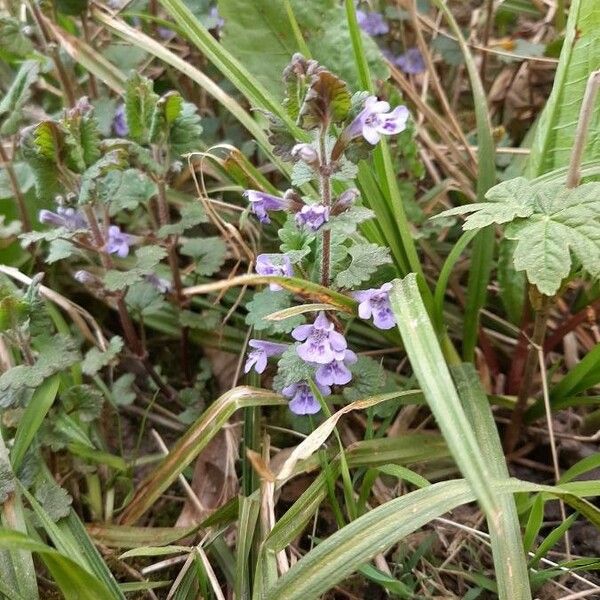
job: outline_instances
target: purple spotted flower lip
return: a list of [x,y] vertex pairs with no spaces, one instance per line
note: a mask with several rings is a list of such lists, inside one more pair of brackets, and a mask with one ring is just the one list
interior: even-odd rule
[[317,383],[324,386],[339,385],[345,385],[351,381],[352,375],[347,365],[356,363],[357,357],[355,353],[350,350],[346,350],[343,360],[335,360],[327,364],[319,366],[316,372],[315,376]]
[[371,96],[366,99],[364,107],[361,112],[347,128],[345,135],[351,139],[355,138],[361,135],[371,144],[374,145],[378,143],[382,135],[392,135],[400,133],[405,129],[409,114],[408,109],[404,106],[399,106],[390,112],[390,106],[387,102],[378,100],[376,96]]
[[372,317],[374,325],[380,329],[390,329],[394,327],[396,323],[394,315],[392,311],[389,299],[389,292],[392,287],[392,283],[385,283],[378,289],[370,289],[361,291],[353,292],[352,295],[359,303],[358,311],[360,318],[367,320]]
[[263,373],[266,368],[268,359],[270,357],[279,356],[287,349],[288,345],[261,340],[251,339],[248,344],[252,349],[249,353],[244,368],[244,373],[248,373],[253,367],[258,374]]
[[296,214],[295,218],[296,222],[299,226],[304,227],[314,232],[318,231],[329,219],[330,211],[329,207],[319,204],[313,205],[306,205]]
[[108,254],[115,254],[121,258],[126,257],[129,253],[132,237],[128,234],[124,233],[117,225],[111,225],[108,229],[107,239],[105,249]]
[[73,208],[58,207],[56,212],[44,209],[39,212],[38,218],[41,223],[52,225],[56,227],[64,227],[71,231],[87,228],[87,223],[83,215],[78,211]]
[[[321,407],[317,399],[312,392],[309,385],[304,382],[299,382],[283,388],[282,394],[291,399],[289,407],[292,412],[298,415],[310,415],[318,413]],[[317,383],[318,390],[324,395],[330,395],[331,389],[327,386],[323,386]]]
[[244,195],[250,203],[251,212],[256,216],[261,223],[266,224],[271,222],[269,215],[269,211],[279,211],[287,209],[289,207],[289,203],[286,199],[254,190],[246,190]]
[[415,47],[407,49],[405,53],[392,60],[401,70],[408,74],[416,74],[423,73],[426,69],[426,65],[423,57],[419,49]]
[[321,364],[327,364],[335,360],[343,360],[347,349],[347,343],[343,335],[334,330],[334,324],[328,320],[324,312],[320,312],[313,324],[307,324],[296,327],[292,332],[292,336],[295,340],[304,342],[297,346],[297,354],[306,362]]
[[[261,254],[257,256],[255,268],[257,274],[269,276],[282,276],[289,277],[293,276],[293,268],[289,257],[284,254]],[[277,283],[270,283],[269,287],[273,291],[277,291],[283,289]]]
[[116,109],[112,124],[113,130],[116,136],[121,137],[127,136],[129,132],[125,112],[125,104],[120,104]]
[[374,36],[387,34],[389,31],[389,27],[382,14],[377,12],[366,12],[358,9],[356,12],[357,21],[360,28],[369,35]]

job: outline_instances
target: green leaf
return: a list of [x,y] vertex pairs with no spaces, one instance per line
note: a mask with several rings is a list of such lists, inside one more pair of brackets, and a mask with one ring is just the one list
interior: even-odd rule
[[50,242],[48,255],[45,260],[46,263],[51,264],[58,261],[63,260],[69,257],[77,251],[76,246],[67,240],[59,238]]
[[172,235],[181,235],[187,230],[199,224],[209,222],[201,202],[190,202],[183,205],[180,210],[180,214],[181,220],[176,223],[162,226],[158,232],[158,237],[163,238]]
[[172,153],[175,157],[202,149],[201,135],[203,130],[201,123],[201,119],[197,112],[196,106],[190,103],[184,103],[182,107],[181,113],[172,123],[169,135],[169,142]]
[[30,39],[23,33],[20,21],[10,16],[0,16],[0,39],[2,39],[2,51],[18,56],[24,56],[32,52],[34,48]]
[[331,123],[342,122],[347,116],[351,107],[351,95],[345,82],[337,76],[326,70],[321,70],[313,77],[300,110],[300,116],[303,126],[308,129],[313,129]]
[[192,257],[195,262],[195,270],[199,275],[208,276],[212,275],[218,271],[225,262],[227,250],[227,244],[219,237],[207,237],[203,238],[196,238],[186,239],[181,246],[181,254]]
[[104,277],[104,283],[106,288],[111,291],[121,290],[130,286],[143,279],[144,276],[153,272],[160,260],[166,256],[166,250],[158,246],[145,246],[136,250],[136,264],[126,271],[109,270]]
[[133,71],[127,82],[125,97],[125,112],[130,138],[140,144],[147,144],[150,140],[150,130],[152,118],[158,99],[158,95],[154,93],[152,81]]
[[72,386],[60,395],[60,399],[65,411],[69,414],[76,413],[79,418],[82,422],[90,422],[96,419],[100,416],[104,398],[98,389],[86,384]]
[[100,370],[112,362],[122,349],[123,347],[123,340],[118,336],[113,336],[109,342],[108,347],[104,352],[95,347],[91,348],[86,354],[81,366],[83,373],[90,376],[97,374]]
[[123,210],[135,210],[140,204],[145,205],[157,192],[156,184],[146,175],[138,169],[127,169],[123,171],[117,170],[113,170],[109,172],[98,182],[99,194],[99,198],[105,203],[109,205],[109,212],[112,217]]
[[278,368],[277,373],[273,380],[273,388],[277,391],[281,392],[283,388],[300,381],[308,381],[314,378],[314,368],[299,357],[297,351],[297,344],[293,344],[283,353],[278,362]]
[[18,365],[8,370],[0,376],[0,407],[7,407],[20,400],[26,391],[40,387],[44,381],[53,375],[68,368],[81,358],[70,336],[56,335],[38,341],[38,356],[36,362],[32,365]]
[[350,265],[345,269],[339,272],[334,280],[337,287],[351,289],[355,288],[368,279],[374,274],[378,267],[391,262],[389,250],[376,244],[366,243],[356,244],[347,249],[347,253],[350,255],[351,259]]
[[117,405],[130,405],[135,401],[136,395],[132,388],[135,378],[135,376],[131,373],[126,373],[118,378],[114,383],[111,390],[113,398]]
[[310,254],[311,250],[311,244],[315,239],[315,234],[303,229],[299,229],[292,214],[288,215],[287,219],[281,228],[279,228],[278,235],[282,243],[280,246],[280,251],[288,256],[292,264],[296,264],[302,261],[304,257]]
[[[283,90],[274,86],[273,82],[280,81],[281,73],[293,54],[302,51],[288,17],[284,0],[260,0],[254,4],[254,11],[247,11],[243,0],[219,0],[219,10],[225,21],[222,36],[224,46],[245,65],[267,89],[273,90],[275,96],[281,98]],[[334,0],[291,0],[290,4],[301,32],[313,58],[346,81],[352,88],[358,88],[359,84],[353,60],[347,50],[350,45],[348,28],[343,11]],[[375,76],[385,80],[389,73],[375,44],[368,36],[363,35],[367,60]]]
[[359,356],[357,362],[349,367],[353,375],[351,385],[344,387],[343,394],[346,399],[351,402],[363,399],[377,394],[381,392],[386,384],[386,376],[385,371],[381,363],[367,356]]
[[71,508],[72,498],[67,491],[55,482],[48,479],[43,481],[37,488],[35,492],[35,497],[51,519],[55,522],[65,517],[69,514]]
[[[588,78],[600,63],[600,16],[597,0],[574,0],[570,4],[568,21],[558,67],[554,79],[553,88],[538,122],[526,170],[527,175],[535,177],[568,164],[571,155],[578,118]],[[583,157],[584,162],[600,159],[600,146],[596,135],[590,135]],[[600,103],[596,103],[590,127],[590,132],[597,132],[600,128]]]
[[62,121],[65,132],[65,163],[74,171],[81,173],[88,167],[98,161],[101,155],[100,148],[100,136],[97,123],[93,113],[93,107],[88,103],[87,98],[79,100],[76,106],[68,111]]
[[132,312],[146,316],[158,312],[163,307],[164,303],[163,295],[157,290],[155,286],[145,281],[139,281],[130,286],[126,293],[125,300],[128,307]]
[[275,321],[268,320],[264,318],[271,314],[282,310],[288,308],[292,305],[292,294],[282,290],[276,292],[266,289],[255,293],[251,301],[246,304],[248,312],[246,316],[246,324],[253,326],[255,330],[277,333],[288,333],[295,327],[305,322],[304,316],[300,315],[281,320]]
[[551,184],[541,187],[537,197],[535,213],[526,219],[514,221],[506,230],[506,237],[517,241],[514,257],[514,263],[517,271],[525,271],[529,282],[535,285],[544,294],[551,296],[557,292],[564,278],[570,274],[572,264],[571,253],[576,257],[584,269],[593,277],[600,275],[600,183],[588,183],[573,189],[567,189]]
[[34,392],[29,403],[22,416],[16,431],[13,447],[11,451],[11,460],[14,470],[18,472],[24,457],[29,448],[43,421],[55,400],[60,382],[60,378],[57,374],[45,380]]
[[150,128],[150,141],[154,143],[159,142],[166,138],[169,130],[174,121],[178,118],[181,113],[183,104],[183,100],[180,94],[175,91],[171,91],[161,97],[156,104],[155,109],[152,116]]
[[[22,109],[30,97],[30,89],[33,83],[37,80],[39,72],[39,62],[32,60],[28,60],[22,63],[10,87],[0,102],[0,121],[2,124],[0,128],[0,133],[4,135],[11,135],[17,132],[22,118]],[[6,38],[2,38],[4,43]]]

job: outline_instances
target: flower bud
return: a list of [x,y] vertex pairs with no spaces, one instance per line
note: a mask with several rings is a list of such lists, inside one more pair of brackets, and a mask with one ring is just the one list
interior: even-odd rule
[[355,201],[360,195],[359,189],[354,188],[349,188],[340,195],[335,203],[332,208],[331,213],[334,215],[338,215],[348,210]]
[[96,278],[93,274],[88,271],[84,270],[78,270],[74,275],[74,279],[80,283],[86,285],[90,285],[96,282]]
[[293,157],[301,160],[306,163],[310,165],[315,165],[318,161],[319,157],[315,149],[309,144],[302,143],[300,144],[296,144],[292,149],[291,153]]

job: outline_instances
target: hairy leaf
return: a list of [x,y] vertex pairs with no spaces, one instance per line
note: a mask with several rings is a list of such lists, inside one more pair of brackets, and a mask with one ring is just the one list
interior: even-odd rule
[[109,205],[109,211],[112,217],[122,210],[134,210],[141,204],[147,203],[149,199],[156,194],[156,184],[142,172],[137,169],[127,169],[123,171],[113,170],[108,172],[99,183],[99,198]]
[[86,354],[82,364],[82,370],[86,375],[93,376],[115,359],[115,358],[123,348],[123,340],[119,336],[115,336],[110,339],[108,347],[106,351],[102,351],[95,347],[91,348]]
[[[17,132],[22,118],[22,108],[29,99],[31,86],[37,79],[39,71],[39,65],[37,61],[31,60],[23,62],[10,87],[0,102],[0,132],[4,135],[11,135]],[[7,40],[3,37],[3,44]]]
[[364,281],[368,280],[375,272],[379,266],[391,262],[389,251],[387,248],[375,244],[367,243],[352,245],[347,251],[351,258],[350,265],[345,269],[339,272],[334,280],[337,287],[351,289],[356,287]]
[[42,484],[36,489],[35,494],[36,499],[47,513],[51,520],[55,522],[67,516],[71,510],[72,498],[66,490],[53,481],[48,480],[44,480]]
[[162,226],[158,232],[158,236],[162,238],[172,235],[181,235],[187,230],[197,225],[209,221],[202,205],[198,202],[190,202],[185,204],[184,204],[180,210],[180,221],[176,223]]
[[103,402],[103,397],[99,390],[87,384],[77,385],[71,387],[61,394],[60,399],[65,411],[69,414],[76,413],[83,422],[90,422],[96,419],[100,416]]
[[207,237],[203,238],[194,238],[185,240],[181,247],[181,254],[194,258],[196,271],[199,275],[210,276],[217,272],[225,262],[227,249],[226,243],[219,237]]
[[190,103],[184,103],[182,107],[181,113],[172,123],[169,136],[169,143],[173,155],[178,156],[192,152],[198,151],[202,148],[201,139],[202,130],[201,119],[197,112],[196,106]]
[[292,305],[292,295],[283,290],[275,292],[266,289],[254,294],[253,298],[246,306],[248,313],[246,316],[246,323],[254,327],[255,330],[277,333],[287,333],[300,324],[304,323],[304,317],[300,315],[276,321],[267,320],[264,318],[275,312],[288,308]]
[[273,388],[277,391],[281,392],[283,388],[300,381],[310,381],[314,376],[314,368],[299,357],[297,350],[298,344],[293,344],[284,352],[278,362],[278,370],[276,375],[273,380]]
[[164,248],[157,246],[146,246],[136,250],[136,261],[134,266],[125,271],[109,270],[104,277],[104,283],[106,288],[111,291],[121,290],[126,288],[143,279],[144,276],[152,273],[157,264],[166,256],[166,252]]
[[152,81],[135,72],[128,79],[125,97],[125,111],[127,123],[129,131],[129,137],[139,144],[145,144],[149,142],[152,117],[154,113],[156,104],[158,100],[158,95],[154,93]]

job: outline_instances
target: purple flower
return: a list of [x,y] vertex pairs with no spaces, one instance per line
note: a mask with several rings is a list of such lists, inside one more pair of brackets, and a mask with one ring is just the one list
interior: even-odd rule
[[392,283],[385,283],[378,289],[370,289],[361,291],[353,292],[352,295],[359,303],[358,311],[360,318],[367,320],[372,317],[374,325],[378,328],[383,329],[392,329],[396,323],[394,315],[392,311],[389,299],[389,291],[392,287]]
[[426,69],[426,65],[423,57],[419,49],[415,47],[407,49],[405,53],[392,60],[401,70],[408,74],[418,74],[424,72]]
[[117,108],[114,115],[112,124],[113,130],[116,136],[120,137],[124,137],[128,135],[129,131],[126,119],[125,106],[122,102]]
[[297,352],[300,357],[307,362],[311,362],[321,364],[327,364],[335,360],[343,360],[347,349],[347,343],[343,335],[334,330],[334,324],[328,320],[324,312],[320,312],[313,324],[307,324],[298,326],[292,332],[292,337],[296,340],[305,342],[297,346]]
[[83,215],[78,211],[73,208],[58,207],[56,212],[44,209],[39,212],[38,218],[41,223],[48,224],[58,227],[64,227],[72,231],[88,227],[87,223]]
[[123,232],[121,230],[117,225],[111,225],[108,229],[108,234],[105,249],[108,254],[115,254],[121,258],[125,257],[129,254],[130,246],[132,239],[130,235]]
[[[269,276],[285,276],[289,277],[293,276],[293,268],[289,257],[284,254],[261,254],[257,256],[255,268],[257,274]],[[269,287],[273,291],[277,291],[282,289],[281,286],[275,283],[271,283]]]
[[248,373],[253,367],[258,374],[263,373],[267,365],[267,358],[274,356],[279,356],[287,349],[288,345],[261,340],[251,339],[248,344],[253,350],[249,352],[244,368],[244,373]]
[[362,135],[370,144],[374,145],[378,143],[381,135],[393,135],[399,133],[405,129],[409,114],[408,109],[404,106],[399,106],[389,113],[390,107],[388,103],[384,101],[379,101],[376,96],[371,96],[366,99],[364,107],[361,112],[348,127],[344,135],[351,139]]
[[289,202],[285,199],[254,190],[246,190],[243,195],[247,198],[250,203],[251,212],[256,216],[261,223],[266,224],[271,223],[268,213],[270,211],[277,211],[284,210],[289,207]]
[[295,218],[296,222],[299,226],[303,226],[314,232],[318,231],[329,219],[330,210],[329,207],[319,204],[313,205],[306,205],[296,214]]
[[352,375],[347,365],[354,364],[357,360],[356,354],[350,350],[346,350],[343,360],[335,360],[318,368],[316,372],[316,382],[324,386],[339,385],[345,385],[351,381]]
[[374,36],[387,34],[389,31],[389,27],[382,14],[377,12],[366,12],[358,9],[356,12],[357,21],[360,28],[369,35]]
[[[292,412],[298,415],[310,415],[318,413],[321,408],[318,401],[312,392],[310,386],[304,382],[299,382],[283,388],[282,394],[292,400],[289,403],[289,407]],[[327,386],[323,386],[317,383],[317,387],[323,395],[330,395],[331,389]]]

